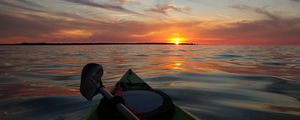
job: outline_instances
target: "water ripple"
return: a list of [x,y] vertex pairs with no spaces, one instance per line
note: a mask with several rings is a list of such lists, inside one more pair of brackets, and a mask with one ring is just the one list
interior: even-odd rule
[[121,77],[127,69],[132,69],[153,87],[162,90],[172,97],[175,103],[203,120],[300,120],[300,78],[299,74],[300,68],[300,48],[296,46],[211,46],[205,45],[183,46],[137,45],[139,46],[125,45],[94,46],[91,45],[87,46],[0,46],[0,119],[9,120],[23,119],[27,120],[36,119],[53,120],[70,119],[75,120],[79,119],[89,110],[92,105],[96,104],[101,97],[92,102],[87,102],[80,96],[79,87],[81,70],[84,65],[91,62],[104,64],[104,72],[103,81],[107,88],[111,88]]

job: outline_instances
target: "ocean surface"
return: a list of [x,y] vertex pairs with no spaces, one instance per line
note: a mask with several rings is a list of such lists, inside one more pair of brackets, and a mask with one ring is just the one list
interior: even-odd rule
[[165,92],[173,99],[175,104],[188,111],[202,120],[300,120],[300,46],[226,46],[192,45],[188,46],[180,45],[82,45],[66,46],[60,45],[54,46],[0,46],[0,120],[77,120],[81,118],[89,111],[92,106],[97,104],[102,95],[99,95],[91,102],[86,101],[80,94],[79,90],[80,76],[83,66],[88,63],[98,63],[103,65],[105,72],[103,77],[104,83],[107,88],[111,88],[129,68],[131,69],[152,86]]

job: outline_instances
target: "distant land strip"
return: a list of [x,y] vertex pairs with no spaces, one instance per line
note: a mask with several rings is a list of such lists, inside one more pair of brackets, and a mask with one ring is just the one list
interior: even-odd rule
[[[1,45],[177,45],[174,43],[154,43],[148,42],[150,43],[24,43],[8,44],[0,44]],[[198,44],[192,43],[181,43],[178,45],[196,45]]]

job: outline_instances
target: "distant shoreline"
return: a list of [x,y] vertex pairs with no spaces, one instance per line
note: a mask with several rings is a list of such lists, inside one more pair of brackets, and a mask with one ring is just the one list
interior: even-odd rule
[[[177,45],[174,43],[18,43],[16,44],[0,44],[1,45]],[[178,45],[197,45],[199,44],[189,43],[181,43]]]

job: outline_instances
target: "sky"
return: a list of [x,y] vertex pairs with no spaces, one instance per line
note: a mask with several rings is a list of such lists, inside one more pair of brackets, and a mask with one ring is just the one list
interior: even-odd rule
[[249,45],[247,44],[262,45],[284,44],[291,45],[300,44],[300,0],[0,0],[0,44],[23,43],[94,43],[121,43],[168,42],[184,42],[200,44],[236,44]]

